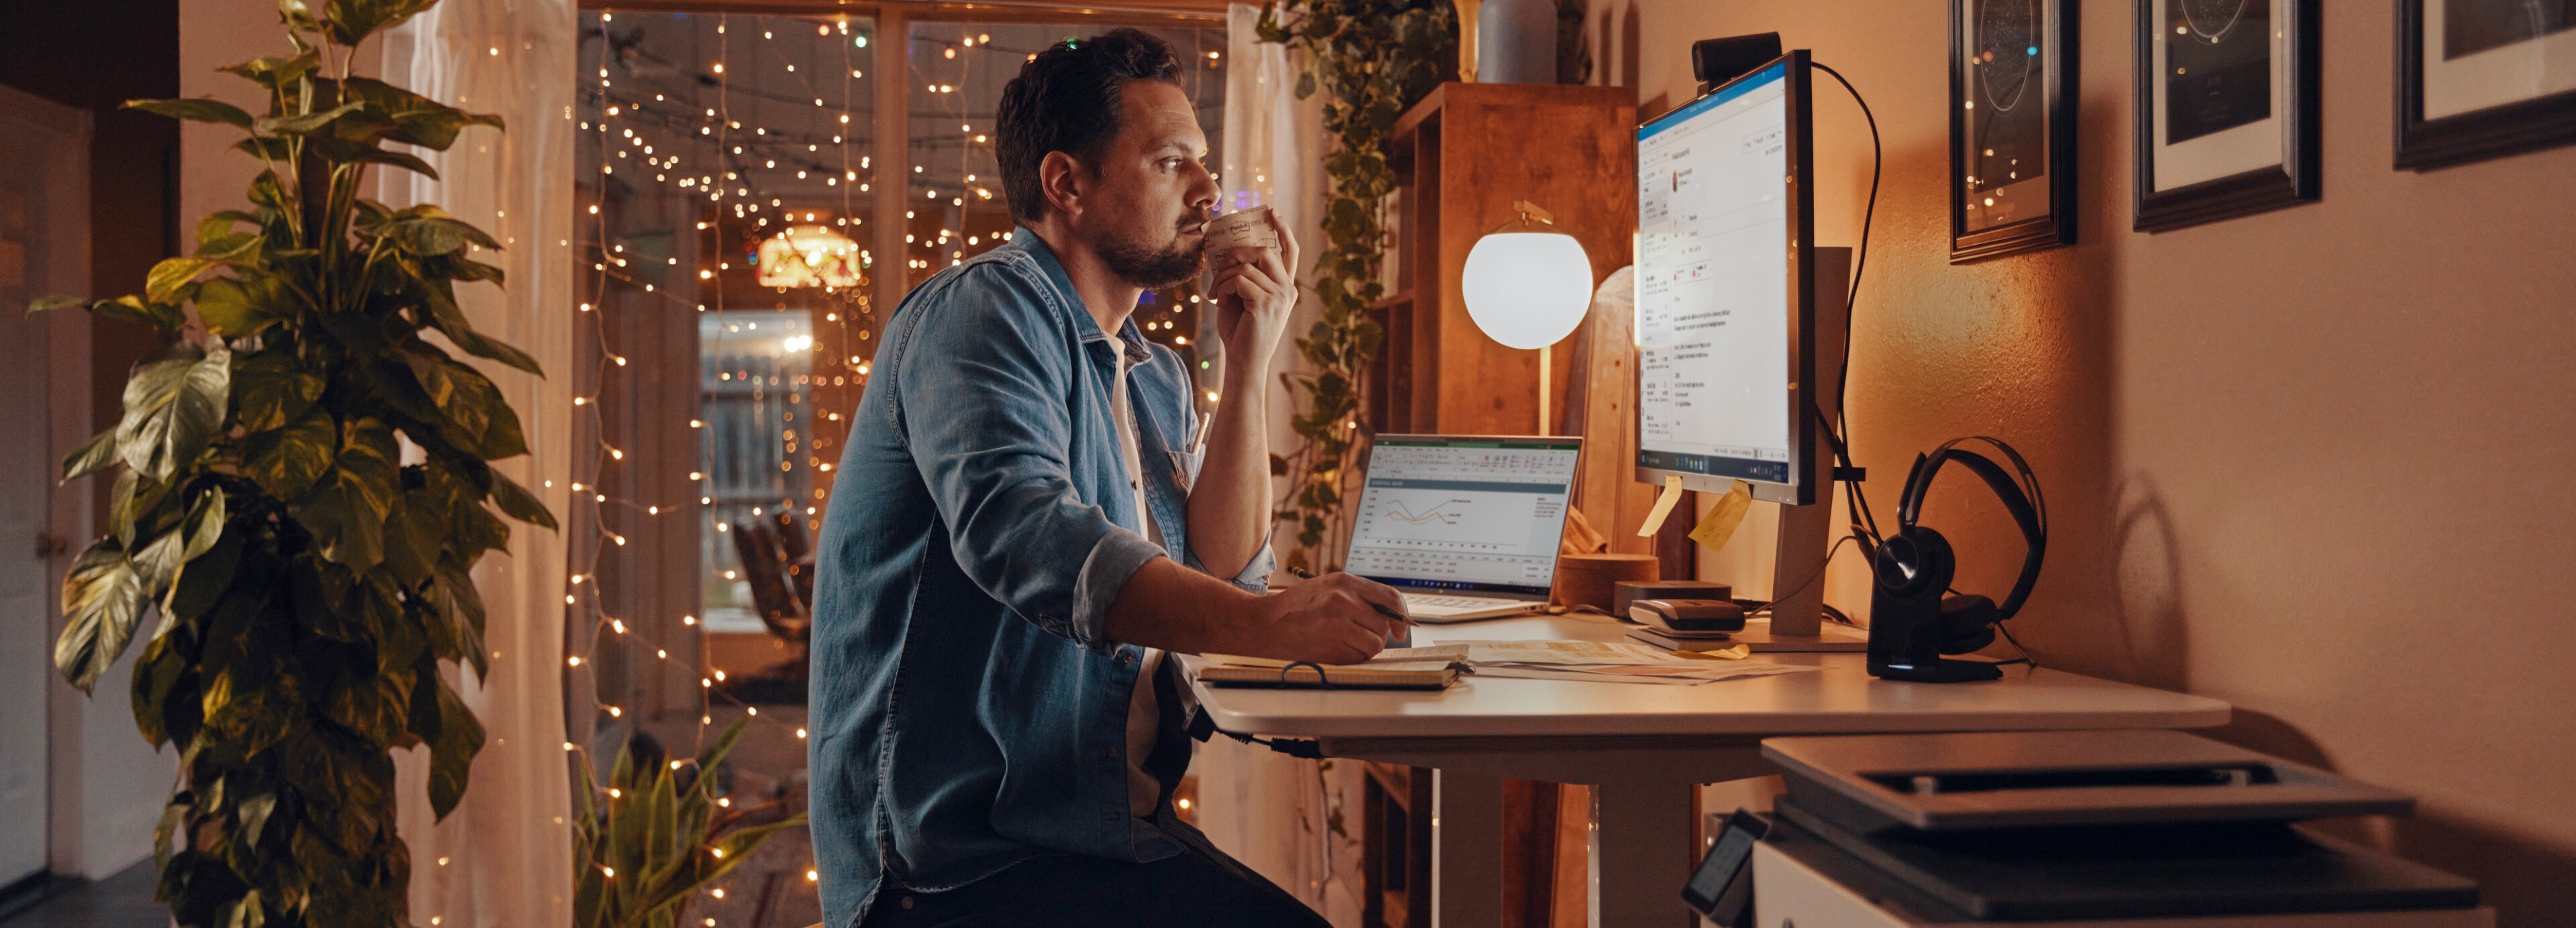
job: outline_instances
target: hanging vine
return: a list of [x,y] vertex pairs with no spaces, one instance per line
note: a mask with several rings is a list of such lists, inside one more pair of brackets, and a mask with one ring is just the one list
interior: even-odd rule
[[1396,187],[1387,152],[1392,127],[1402,112],[1456,72],[1458,22],[1451,0],[1287,0],[1267,6],[1257,28],[1262,39],[1304,51],[1306,64],[1295,88],[1300,99],[1324,92],[1323,127],[1337,144],[1324,161],[1328,200],[1323,216],[1324,245],[1315,264],[1315,285],[1324,310],[1316,323],[1296,342],[1308,369],[1280,374],[1296,405],[1290,426],[1303,442],[1287,456],[1272,455],[1272,473],[1288,479],[1285,500],[1276,517],[1297,524],[1297,545],[1285,558],[1288,567],[1313,571],[1334,547],[1325,542],[1343,530],[1342,481],[1364,425],[1358,419],[1365,371],[1384,345],[1384,329],[1371,317],[1369,306],[1384,295],[1381,272],[1386,241],[1383,219],[1385,199]]

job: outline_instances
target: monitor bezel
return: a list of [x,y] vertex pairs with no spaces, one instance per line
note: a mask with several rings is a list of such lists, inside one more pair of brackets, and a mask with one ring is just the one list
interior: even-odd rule
[[[1356,463],[1362,476],[1359,496],[1351,498],[1354,504],[1363,499],[1372,475],[1374,452],[1380,443],[1390,441],[1450,443],[1460,442],[1496,443],[1508,446],[1573,445],[1577,456],[1567,486],[1567,516],[1560,520],[1559,531],[1561,536],[1564,523],[1570,520],[1574,493],[1582,482],[1585,442],[1582,436],[1490,435],[1456,435],[1390,433],[1370,435]],[[1446,581],[1359,574],[1363,578],[1405,591],[1483,594],[1515,599],[1546,599],[1552,592],[1558,563],[1550,561],[1548,586],[1532,586],[1471,581]],[[1347,566],[1356,528],[1355,521],[1342,543],[1343,563]]]
[[[1648,466],[1644,461],[1642,402],[1638,403],[1632,421],[1639,435],[1633,474],[1637,481],[1658,484],[1677,476],[1685,489],[1727,493],[1736,479],[1744,479],[1755,498],[1791,505],[1813,505],[1825,480],[1810,386],[1815,383],[1816,316],[1814,222],[1811,79],[1809,50],[1792,50],[1637,125],[1639,150],[1648,131],[1700,101],[1784,66],[1784,102],[1788,109],[1787,160],[1789,169],[1786,244],[1792,255],[1789,265],[1789,407],[1790,437],[1789,482],[1783,483]],[[1640,199],[1638,220],[1642,230],[1644,203]]]

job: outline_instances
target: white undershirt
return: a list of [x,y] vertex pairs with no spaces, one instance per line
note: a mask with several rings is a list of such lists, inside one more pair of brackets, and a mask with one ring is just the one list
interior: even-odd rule
[[[1127,776],[1131,814],[1150,817],[1159,801],[1162,784],[1143,768],[1158,740],[1160,706],[1152,683],[1165,654],[1160,649],[1146,648],[1132,692],[1126,726]],[[1147,506],[1142,486],[1142,456],[1129,390],[1130,363],[1121,343],[1116,380],[1117,386],[1112,398],[1112,416],[1120,436],[1120,450],[1133,497],[1133,504],[1148,538],[1161,545],[1161,533]]]

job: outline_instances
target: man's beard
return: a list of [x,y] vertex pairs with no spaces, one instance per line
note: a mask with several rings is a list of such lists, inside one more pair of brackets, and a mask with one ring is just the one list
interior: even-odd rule
[[1149,289],[1173,285],[1188,280],[1200,271],[1205,257],[1199,250],[1185,247],[1177,239],[1161,249],[1154,249],[1123,241],[1108,241],[1097,246],[1099,256],[1111,271],[1127,283]]

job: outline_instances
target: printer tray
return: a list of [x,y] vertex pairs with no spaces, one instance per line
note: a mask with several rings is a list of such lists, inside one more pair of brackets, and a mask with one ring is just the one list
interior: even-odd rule
[[2468,880],[2369,849],[2310,835],[2279,822],[2141,824],[1994,829],[1963,832],[1896,831],[1862,837],[1782,797],[1777,817],[1879,874],[1975,920],[2019,921],[2208,916],[2466,908],[2477,906],[2476,885]]

